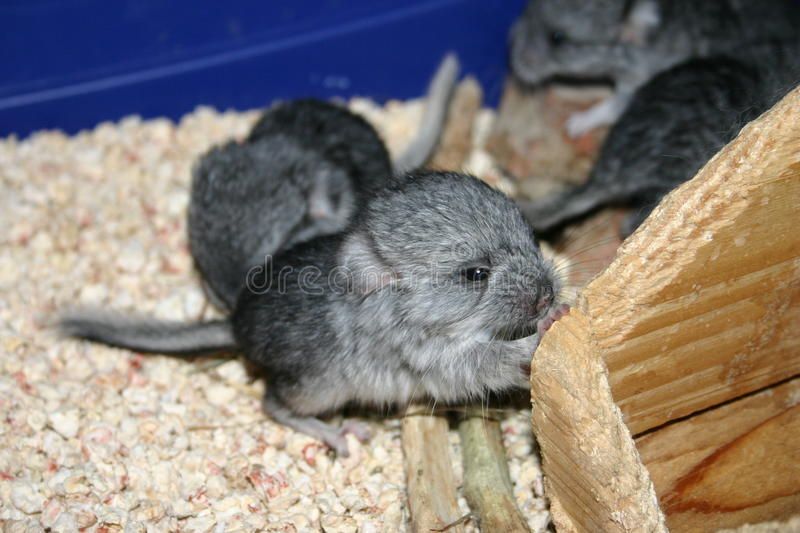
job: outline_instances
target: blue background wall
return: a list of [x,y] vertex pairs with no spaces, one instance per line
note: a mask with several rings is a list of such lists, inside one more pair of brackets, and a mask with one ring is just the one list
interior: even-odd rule
[[404,2],[384,0],[288,0],[280,1],[162,0],[13,0],[0,3],[0,135],[15,133],[22,136],[41,128],[57,128],[72,132],[131,114],[177,118],[204,103],[221,109],[262,107],[277,98],[367,95],[379,100],[420,96],[445,51],[456,50],[462,62],[462,71],[479,77],[489,104],[497,104],[507,66],[507,36],[510,25],[523,9],[524,0],[416,0]]

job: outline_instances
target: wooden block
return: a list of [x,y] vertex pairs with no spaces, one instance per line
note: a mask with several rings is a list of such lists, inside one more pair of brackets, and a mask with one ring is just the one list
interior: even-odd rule
[[800,512],[800,377],[790,381],[705,412],[680,423],[668,425],[636,439],[636,446],[651,476],[671,531],[714,531],[721,528],[771,519],[785,520]]
[[[666,197],[649,219],[621,246],[613,263],[584,288],[571,314],[554,325],[537,351],[532,364],[533,424],[540,441],[555,520],[563,528],[584,531],[658,531],[669,525],[676,531],[700,531],[800,513],[797,443],[800,439],[795,382],[777,385],[800,375],[800,227],[800,100],[799,88],[746,128],[691,180]],[[763,397],[752,393],[769,388]]]
[[589,318],[595,341],[609,370],[613,395],[634,434],[790,377],[800,373],[800,213],[800,91],[794,91],[769,112],[746,127],[739,136],[711,160],[695,178],[669,195],[641,228],[622,245],[614,262],[583,291],[580,305]]
[[607,128],[598,128],[572,140],[566,133],[564,124],[567,118],[573,113],[590,107],[611,94],[609,89],[601,87],[578,89],[572,87],[552,85],[539,89],[523,87],[511,77],[506,83],[496,120],[488,141],[487,148],[497,163],[521,181],[521,190],[528,197],[535,198],[552,191],[552,187],[560,183],[577,184],[584,182],[595,159],[600,145],[607,132]]
[[580,310],[572,310],[568,316],[558,321],[543,339],[533,359],[532,370],[533,424],[542,455],[545,474],[545,486],[550,497],[557,496],[560,512],[553,515],[561,531],[616,532],[642,530],[657,532],[666,530],[663,517],[657,505],[655,492],[644,467],[640,464],[634,443],[613,400],[603,364],[590,337],[589,322]]

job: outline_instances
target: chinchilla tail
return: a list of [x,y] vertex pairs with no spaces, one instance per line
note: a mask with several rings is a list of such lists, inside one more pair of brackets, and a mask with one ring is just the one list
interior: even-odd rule
[[451,53],[445,56],[430,83],[426,97],[426,104],[420,128],[412,142],[393,163],[395,172],[400,173],[416,169],[423,166],[431,156],[438,143],[444,126],[451,97],[460,69],[459,62],[455,54]]
[[58,330],[66,336],[99,342],[108,345],[144,353],[153,353],[178,356],[206,355],[235,350],[236,346],[231,325],[228,321],[222,320],[194,323],[180,323],[122,316],[107,312],[85,311],[66,312],[58,320]]

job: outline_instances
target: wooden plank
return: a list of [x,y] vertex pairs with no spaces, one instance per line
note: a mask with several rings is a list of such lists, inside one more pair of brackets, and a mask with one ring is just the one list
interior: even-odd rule
[[800,90],[795,90],[759,119],[750,124],[691,180],[668,196],[645,223],[621,247],[614,262],[584,289],[578,304],[590,320],[594,337],[610,372],[613,395],[634,434],[788,378],[800,372],[800,228],[796,227],[800,217]]
[[[770,393],[735,399],[800,375],[800,227],[800,96],[799,88],[746,128],[691,180],[666,197],[650,218],[622,245],[611,265],[586,286],[569,316],[557,322],[543,339],[532,363],[533,422],[542,452],[546,483],[557,525],[570,531],[662,531],[666,526],[655,493],[661,493],[670,524],[678,530],[740,524],[744,521],[778,518],[797,511],[797,447],[799,394],[793,389],[768,402]],[[648,470],[640,460],[632,435],[639,435],[644,458],[658,484],[654,490]],[[717,431],[720,441],[703,441],[701,431]]]
[[589,321],[578,309],[557,322],[543,339],[532,361],[533,426],[542,454],[548,494],[557,508],[552,517],[560,530],[597,532],[666,531],[663,517],[658,507],[654,490],[646,470],[640,462],[633,441],[613,400],[604,365],[590,333]]
[[653,481],[671,532],[705,532],[746,523],[787,519],[800,512],[800,377],[793,380],[664,427],[636,439],[637,447]]
[[[407,485],[408,500],[411,517],[411,531],[428,533],[432,530],[440,530],[457,521],[460,517],[456,497],[456,487],[449,450],[448,430],[449,426],[446,418],[435,416],[414,415],[403,418],[402,427],[402,437]],[[447,530],[456,533],[465,531],[462,525],[457,525]]]

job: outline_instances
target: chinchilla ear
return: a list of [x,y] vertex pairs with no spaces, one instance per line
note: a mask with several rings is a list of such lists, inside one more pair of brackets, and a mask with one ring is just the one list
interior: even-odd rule
[[380,258],[371,244],[371,240],[366,234],[359,232],[354,232],[347,237],[339,253],[339,268],[336,278],[345,283],[348,289],[354,293],[366,296],[382,289],[396,282],[398,278],[397,274]]
[[633,0],[627,12],[622,25],[620,37],[621,41],[640,45],[646,43],[651,34],[661,24],[661,14],[659,5],[657,0]]
[[315,169],[313,179],[307,192],[308,206],[307,214],[313,221],[334,223],[337,229],[342,229],[345,225],[346,220],[354,209],[354,195],[352,179],[346,172],[340,169],[327,168],[327,164],[320,168]]
[[314,184],[309,195],[309,214],[313,220],[320,220],[331,219],[335,217],[336,211],[332,201],[329,195],[328,184],[326,179],[318,179]]

